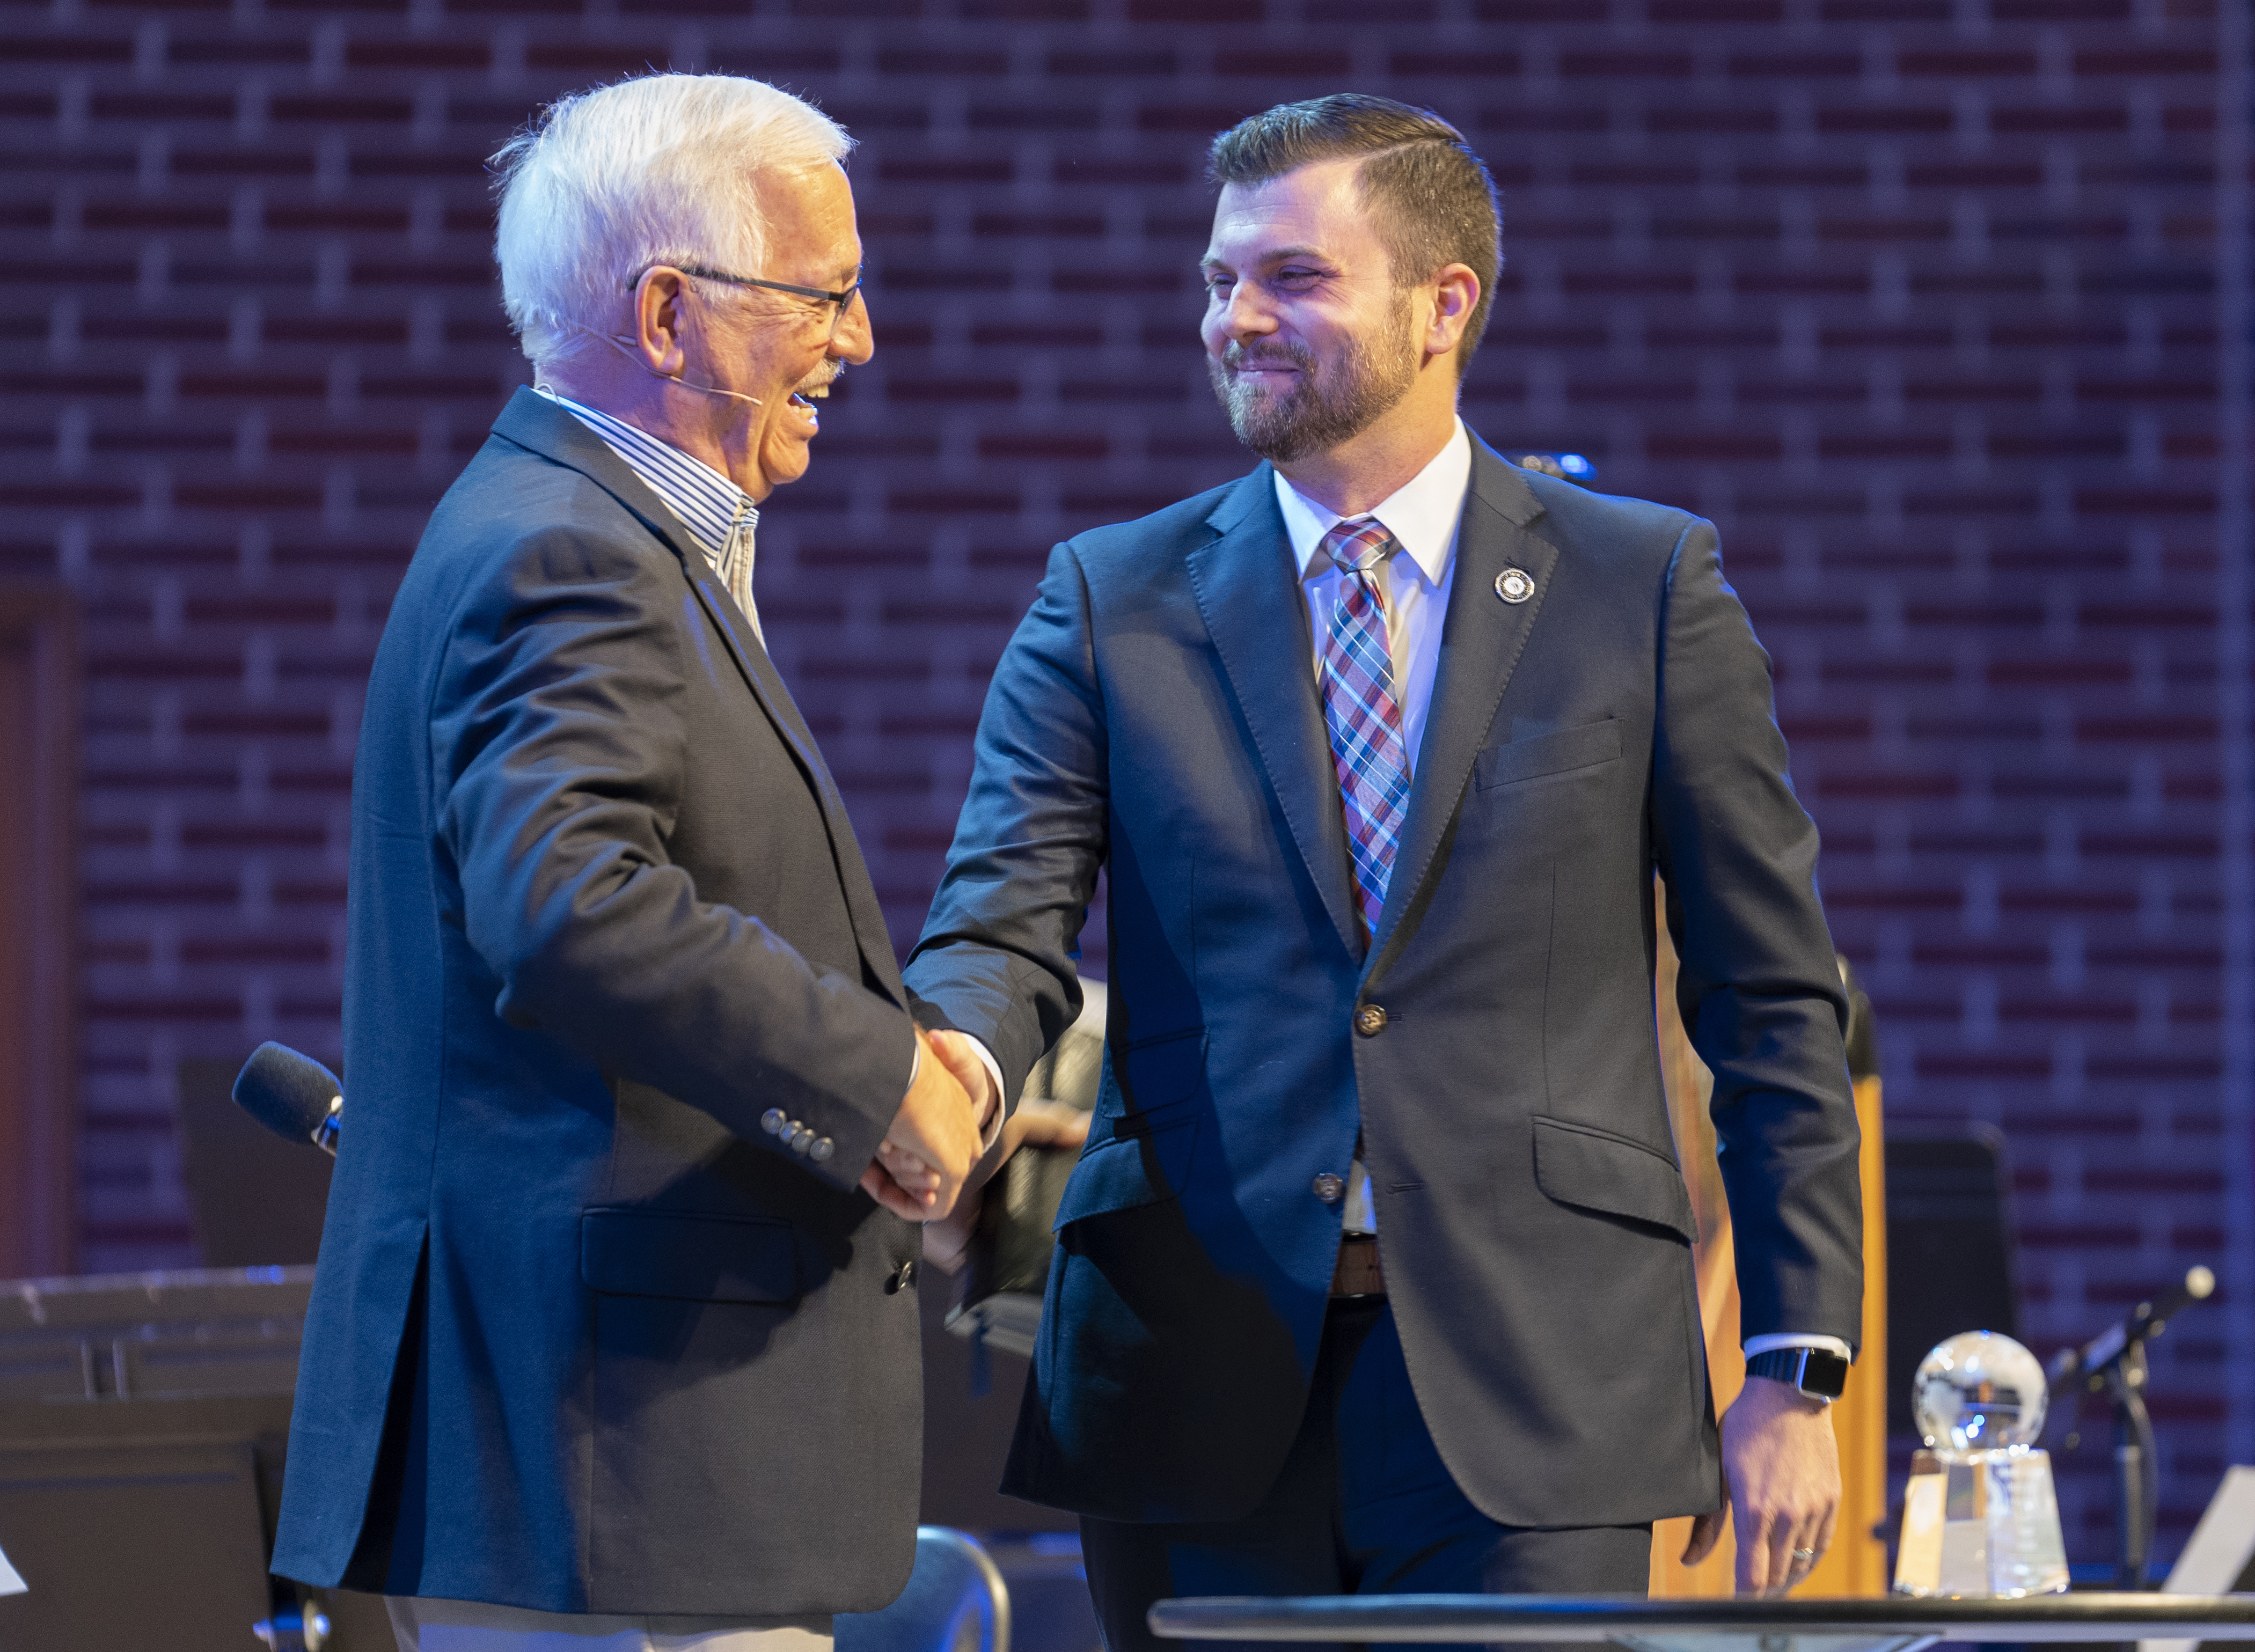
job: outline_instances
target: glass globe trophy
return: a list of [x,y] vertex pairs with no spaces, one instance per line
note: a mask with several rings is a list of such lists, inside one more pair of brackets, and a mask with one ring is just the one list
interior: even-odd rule
[[1926,1356],[1913,1380],[1913,1410],[1928,1449],[1915,1452],[1906,1494],[1894,1591],[1911,1595],[2011,1599],[2065,1591],[2069,1581],[2048,1456],[2032,1444],[2041,1436],[2048,1400],[2047,1373],[2030,1351],[2009,1338],[1986,1332],[1968,1332],[1942,1341]]

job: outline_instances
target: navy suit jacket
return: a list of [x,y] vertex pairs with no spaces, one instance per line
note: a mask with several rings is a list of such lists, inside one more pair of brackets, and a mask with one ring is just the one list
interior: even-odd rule
[[[345,1009],[348,1109],[306,1333],[274,1568],[306,1582],[570,1612],[795,1615],[875,1609],[896,1595],[912,1567],[921,1418],[917,1308],[898,1278],[919,1236],[854,1186],[902,1100],[914,1038],[878,904],[821,753],[747,621],[673,515],[601,441],[561,407],[521,391],[435,513],[394,603],[375,662],[355,770]],[[758,1121],[772,1107],[835,1142],[825,1164],[785,1151]]]
[[[1075,942],[1100,867],[1108,871],[1108,1054],[1093,1129],[1065,1194],[1036,1359],[1005,1483],[1015,1494],[1115,1520],[1205,1521],[1247,1514],[1272,1484],[1301,1418],[1342,1227],[1317,1179],[1346,1172],[1359,1134],[1373,1179],[1386,1277],[1417,1398],[1448,1467],[1477,1507],[1507,1525],[1625,1524],[1715,1506],[1718,1452],[1692,1266],[1693,1214],[1672,1140],[1656,1048],[1654,872],[1664,880],[1685,1023],[1711,1068],[1747,1331],[1859,1334],[1858,1142],[1841,1038],[1845,1005],[1814,881],[1817,835],[1790,790],[1765,656],[1722,572],[1713,528],[1688,514],[1521,472],[1478,443],[1431,704],[1383,915],[1364,942],[1303,598],[1267,466],[1234,485],[1062,544],[992,683],[950,866],[906,977],[921,1016],[987,1040],[1013,1088],[1077,1006]],[[1496,582],[1510,568],[1533,582],[1530,598],[1504,601]]]

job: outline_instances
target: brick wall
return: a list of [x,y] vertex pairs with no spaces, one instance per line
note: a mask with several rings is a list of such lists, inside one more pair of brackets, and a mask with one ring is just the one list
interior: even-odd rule
[[[1721,522],[1732,572],[1774,653],[1800,783],[1824,828],[1832,919],[1878,1003],[1896,1125],[2000,1124],[2012,1141],[2033,1341],[2048,1352],[2195,1259],[2225,1265],[2235,1301],[2180,1322],[2158,1351],[2171,1549],[2226,1460],[2255,1459],[2250,1163],[2245,15],[2239,1],[1857,0],[901,0],[662,7],[625,1],[138,6],[0,6],[6,154],[0,577],[67,580],[86,613],[84,1264],[99,1270],[191,1261],[169,1077],[183,1056],[237,1057],[269,1035],[335,1056],[349,760],[370,651],[424,514],[522,374],[495,301],[482,158],[545,98],[648,65],[749,72],[814,94],[853,129],[879,355],[845,382],[809,479],[777,498],[762,530],[762,612],[851,801],[899,941],[914,934],[959,802],[983,682],[1054,538],[1211,486],[1244,468],[1205,388],[1194,341],[1205,138],[1270,102],[1352,86],[1433,103],[1472,131],[1507,192],[1508,270],[1465,411],[1491,440],[1590,453],[1605,487],[1691,505]],[[2102,1452],[2064,1464],[2076,1558],[2106,1554]]]

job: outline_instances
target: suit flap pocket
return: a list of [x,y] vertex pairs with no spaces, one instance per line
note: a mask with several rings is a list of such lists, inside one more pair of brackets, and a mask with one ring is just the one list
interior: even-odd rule
[[1630,1138],[1562,1120],[1539,1116],[1534,1118],[1536,1183],[1546,1194],[1561,1203],[1623,1217],[1670,1229],[1688,1242],[1697,1242],[1697,1224],[1683,1177],[1675,1163],[1658,1151]]
[[1204,1028],[1193,1028],[1139,1040],[1114,1056],[1106,1073],[1107,1081],[1100,1087],[1097,1107],[1099,1115],[1131,1118],[1149,1116],[1156,1121],[1170,1107],[1186,1102],[1196,1096],[1204,1083],[1207,1040]]
[[599,1293],[730,1303],[778,1304],[793,1300],[800,1288],[794,1228],[783,1222],[681,1213],[598,1209],[584,1212],[581,1218],[581,1264],[583,1282]]
[[1090,1216],[1161,1202],[1177,1197],[1186,1184],[1198,1133],[1198,1114],[1184,1113],[1148,1130],[1092,1142],[1075,1166],[1052,1225],[1054,1230]]
[[1490,747],[1481,752],[1475,763],[1475,788],[1482,789],[1595,766],[1618,759],[1623,752],[1619,720],[1612,718]]

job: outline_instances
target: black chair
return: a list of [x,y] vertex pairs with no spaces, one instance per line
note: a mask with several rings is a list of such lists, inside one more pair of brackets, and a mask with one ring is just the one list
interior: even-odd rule
[[1952,1136],[1908,1137],[1890,1132],[1885,1144],[1888,1308],[1886,1382],[1890,1434],[1914,1433],[1910,1402],[1914,1371],[1935,1345],[1963,1331],[1985,1330],[2020,1339],[2020,1317],[2003,1136],[1990,1126],[1978,1125]]

